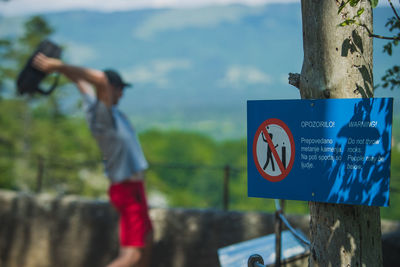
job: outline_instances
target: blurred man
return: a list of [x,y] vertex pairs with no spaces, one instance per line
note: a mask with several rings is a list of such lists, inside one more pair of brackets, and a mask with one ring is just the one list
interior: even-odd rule
[[123,89],[131,85],[122,80],[121,76],[115,70],[107,70],[103,71],[65,64],[61,60],[47,57],[40,53],[34,58],[33,67],[47,73],[57,72],[64,75],[75,84],[83,96],[86,115],[90,129],[102,152],[106,174],[110,181],[108,193],[111,202],[120,214],[120,255],[107,267],[149,266],[149,260],[152,241],[152,224],[149,217],[144,185],[144,171],[149,167],[145,158],[135,131],[125,116],[117,109],[117,105],[123,94]]

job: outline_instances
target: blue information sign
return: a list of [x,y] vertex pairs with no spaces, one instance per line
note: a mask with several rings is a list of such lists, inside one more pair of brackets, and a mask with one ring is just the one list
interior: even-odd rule
[[365,98],[360,99],[286,100],[271,100],[247,101],[248,177],[248,197],[254,197],[310,201],[375,206],[389,206],[389,192],[393,98]]

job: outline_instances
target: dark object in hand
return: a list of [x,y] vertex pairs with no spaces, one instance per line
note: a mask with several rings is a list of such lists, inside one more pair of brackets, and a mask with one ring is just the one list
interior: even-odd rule
[[32,62],[37,53],[42,53],[48,57],[57,58],[61,58],[61,48],[56,44],[48,40],[43,40],[39,45],[34,53],[30,57],[27,63],[18,76],[17,83],[17,90],[20,95],[26,94],[30,94],[39,93],[45,95],[49,95],[57,86],[59,77],[58,73],[52,85],[49,89],[45,90],[39,87],[41,82],[48,74],[36,69],[32,66]]

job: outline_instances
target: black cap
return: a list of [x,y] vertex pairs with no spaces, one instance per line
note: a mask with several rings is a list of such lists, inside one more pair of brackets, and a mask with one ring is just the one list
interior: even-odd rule
[[129,83],[127,83],[123,81],[121,77],[118,73],[117,71],[110,69],[106,69],[108,70],[104,70],[104,72],[110,84],[116,87],[121,87],[121,88],[133,86]]

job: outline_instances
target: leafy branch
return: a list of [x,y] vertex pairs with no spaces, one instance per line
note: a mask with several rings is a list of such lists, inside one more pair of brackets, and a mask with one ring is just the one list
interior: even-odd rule
[[[373,33],[365,24],[360,22],[359,18],[364,12],[364,8],[359,8],[354,16],[345,20],[338,25],[339,27],[343,27],[351,25],[357,25],[364,28],[368,33],[369,37],[374,38],[389,40],[387,44],[383,46],[383,52],[385,52],[391,56],[392,54],[393,46],[397,46],[400,40],[400,17],[393,4],[391,0],[388,1],[393,12],[393,17],[389,18],[387,23],[385,25],[389,30],[390,32],[397,31],[397,34],[393,34],[393,36],[385,36]],[[395,88],[400,88],[400,66],[393,66],[392,68],[387,70],[385,74],[382,78],[383,83],[382,86],[384,88],[390,87],[391,91]],[[338,9],[338,15],[342,13],[344,8],[348,5],[355,9],[361,0],[348,0],[342,2]],[[378,0],[369,0],[373,9],[378,5]]]
[[[369,35],[369,37],[377,38],[387,40],[391,40],[398,41],[400,40],[400,36],[391,36],[393,37],[379,35],[375,34],[372,33],[368,27],[364,24],[356,24],[363,27],[367,30],[367,31]],[[389,53],[390,55],[392,54],[390,53]]]
[[391,1],[392,0],[388,0],[389,3],[398,21],[399,20],[400,22],[400,18],[398,14]]
[[382,78],[383,83],[382,86],[384,88],[388,88],[389,86],[391,90],[395,89],[396,87],[400,87],[400,66],[395,65],[390,69],[386,70],[386,72],[384,76]]
[[[351,19],[347,19],[340,23],[338,26],[342,27],[351,25],[353,24],[364,27],[367,31],[370,37],[388,40],[400,41],[400,33],[396,36],[385,36],[372,33],[370,29],[364,24],[360,23],[357,19],[364,13],[365,9],[363,8],[359,8],[356,15],[354,15]],[[400,17],[397,12],[392,3],[391,0],[388,1],[395,15],[395,17],[390,18],[386,26],[390,26],[390,31],[396,28],[400,28]],[[339,15],[348,4],[353,8],[357,6],[361,0],[346,0],[340,5],[338,11]],[[370,0],[372,8],[375,8],[378,4],[378,0]]]

